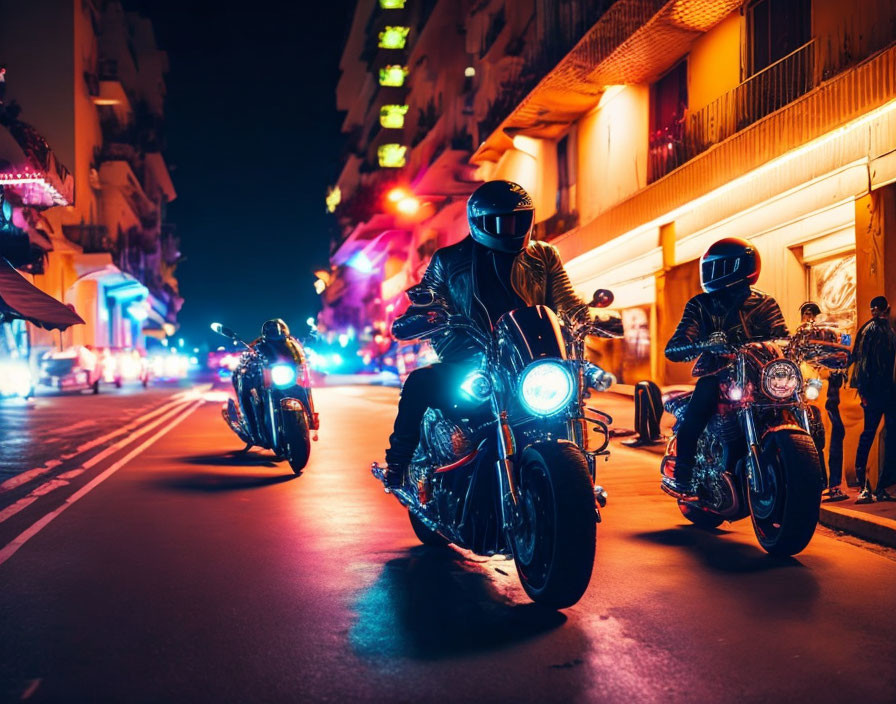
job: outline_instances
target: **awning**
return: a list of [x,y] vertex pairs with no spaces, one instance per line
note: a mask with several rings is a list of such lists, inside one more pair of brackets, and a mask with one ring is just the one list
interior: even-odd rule
[[25,205],[44,208],[60,205],[71,205],[74,200],[74,182],[71,173],[57,158],[41,135],[29,125],[17,120],[5,120],[0,129],[0,185],[17,193]]
[[83,319],[71,308],[40,290],[18,273],[6,259],[0,258],[0,317],[11,319],[23,319],[41,328],[63,330],[72,325],[85,323]]

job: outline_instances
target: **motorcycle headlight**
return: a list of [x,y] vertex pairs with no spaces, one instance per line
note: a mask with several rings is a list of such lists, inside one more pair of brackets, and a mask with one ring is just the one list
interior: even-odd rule
[[798,368],[793,362],[786,360],[778,360],[768,364],[762,371],[762,386],[764,393],[771,398],[781,400],[791,397],[801,386],[801,375]]
[[542,360],[530,364],[522,373],[519,386],[520,399],[525,409],[534,415],[546,416],[554,414],[568,406],[574,394],[575,387],[573,375],[563,364],[552,360]]
[[272,383],[278,387],[287,387],[295,384],[297,376],[296,368],[290,364],[273,364],[270,371]]
[[811,401],[816,400],[819,398],[823,382],[819,379],[809,379],[806,383],[804,390],[804,392],[806,399]]
[[470,399],[480,402],[485,401],[489,396],[492,390],[490,381],[481,371],[475,371],[467,376],[460,388],[464,395]]

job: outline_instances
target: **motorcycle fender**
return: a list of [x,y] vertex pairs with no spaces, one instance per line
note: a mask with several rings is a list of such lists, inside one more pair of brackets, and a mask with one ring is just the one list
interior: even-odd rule
[[761,444],[769,434],[784,430],[793,432],[806,433],[805,428],[793,423],[785,423],[773,426],[764,429],[759,436],[759,443]]

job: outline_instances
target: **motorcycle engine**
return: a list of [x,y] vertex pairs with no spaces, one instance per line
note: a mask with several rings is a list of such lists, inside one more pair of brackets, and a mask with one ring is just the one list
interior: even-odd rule
[[438,410],[428,409],[424,417],[422,428],[422,436],[432,464],[438,467],[450,464],[468,455],[473,449],[470,430],[451,419],[447,418]]

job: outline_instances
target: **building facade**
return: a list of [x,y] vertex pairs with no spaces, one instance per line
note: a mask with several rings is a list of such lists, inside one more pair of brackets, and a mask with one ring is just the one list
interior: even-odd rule
[[[173,334],[181,302],[174,272],[179,255],[174,230],[165,223],[166,207],[176,196],[163,155],[166,54],[157,47],[150,21],[134,13],[126,13],[118,0],[35,0],[25,3],[0,0],[0,59],[5,69],[4,123],[11,134],[25,125],[63,168],[69,180],[56,202],[33,203],[6,187],[8,199],[15,204],[16,222],[40,250],[28,268],[37,287],[75,308],[86,323],[62,333],[31,329],[28,339],[36,350],[80,344],[123,347],[144,347],[146,337]],[[0,172],[7,173],[32,165],[34,158],[11,148],[0,154]]]
[[[415,53],[448,52],[449,39],[462,47],[472,81],[465,102],[465,136],[476,146],[469,159],[476,181],[504,178],[518,182],[533,194],[536,205],[536,235],[558,246],[576,288],[585,296],[598,286],[613,289],[626,336],[603,356],[625,383],[651,378],[664,385],[690,382],[690,368],[666,362],[662,352],[687,299],[699,290],[698,258],[712,241],[731,234],[753,241],[764,260],[758,287],[776,296],[791,327],[797,324],[800,303],[815,299],[828,317],[850,332],[867,316],[869,299],[881,293],[896,301],[896,8],[885,0],[869,0],[858,5],[829,0],[620,0],[608,2],[484,0],[459,6],[461,37],[454,37],[443,22],[437,47],[424,47],[425,33],[418,32]],[[848,429],[846,457],[854,450],[861,411],[851,393],[845,395],[843,410]],[[390,11],[367,4],[367,17]],[[340,104],[357,111],[360,99]],[[363,31],[373,27],[369,19],[358,23]],[[416,66],[408,65],[408,79],[415,79]],[[421,3],[406,0],[404,13]],[[409,282],[420,271],[408,267]]]

